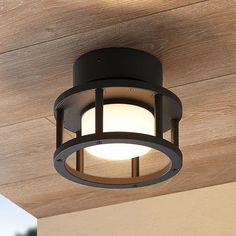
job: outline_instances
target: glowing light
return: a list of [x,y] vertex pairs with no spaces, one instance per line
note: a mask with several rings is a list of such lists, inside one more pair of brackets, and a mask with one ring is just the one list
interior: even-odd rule
[[[103,106],[103,132],[130,132],[154,135],[154,117],[152,113],[146,109],[138,106],[127,104],[108,104]],[[150,149],[149,147],[134,144],[117,143],[113,144],[102,144],[85,148],[89,153],[97,157],[112,160],[122,160],[129,159],[146,154]],[[82,129],[81,131],[82,135],[92,134],[95,133],[95,107],[85,112],[82,118]]]

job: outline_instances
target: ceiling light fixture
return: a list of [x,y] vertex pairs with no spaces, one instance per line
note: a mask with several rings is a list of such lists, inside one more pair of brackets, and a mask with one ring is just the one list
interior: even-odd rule
[[[114,188],[121,188],[140,187],[164,181],[178,173],[182,166],[182,154],[179,148],[179,124],[182,114],[182,107],[181,102],[177,96],[162,86],[162,66],[157,58],[145,52],[128,48],[104,48],[87,53],[78,58],[74,65],[73,87],[60,95],[57,99],[54,106],[54,113],[56,120],[56,150],[54,156],[54,166],[61,175],[70,180],[82,184],[99,187]],[[84,166],[85,150],[97,158],[104,158],[113,161],[131,159],[131,178],[108,178],[86,174]],[[166,167],[153,173],[141,176],[139,170],[139,159],[153,148],[165,154],[171,160]],[[76,138],[63,143],[63,132],[64,128],[76,134]],[[74,169],[66,163],[66,159],[76,151],[76,168]],[[163,139],[163,133],[171,129],[171,142]]]

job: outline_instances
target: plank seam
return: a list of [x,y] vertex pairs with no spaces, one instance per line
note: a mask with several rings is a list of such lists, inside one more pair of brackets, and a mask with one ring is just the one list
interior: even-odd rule
[[18,48],[11,49],[6,51],[0,52],[0,56],[5,54],[17,51],[28,48],[43,44],[48,43],[59,40],[82,34],[99,30],[104,29],[118,25],[128,22],[134,21],[135,20],[140,19],[151,16],[156,15],[170,11],[171,11],[187,7],[194,5],[201,4],[205,2],[207,2],[210,0],[204,0],[197,2],[188,4],[181,6],[169,9],[163,10],[158,12],[147,14],[142,16],[138,16],[131,19],[127,20],[117,23],[103,27],[91,30],[85,31],[78,33],[79,32],[66,35],[59,37],[53,38],[55,39],[46,40],[35,43],[28,45],[23,46]]

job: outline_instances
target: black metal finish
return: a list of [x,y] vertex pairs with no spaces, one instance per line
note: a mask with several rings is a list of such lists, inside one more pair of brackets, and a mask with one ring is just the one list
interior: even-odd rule
[[76,170],[82,173],[84,172],[84,151],[83,149],[76,152]]
[[[72,132],[76,132],[81,130],[80,123],[77,118],[80,117],[83,110],[90,104],[95,102],[94,90],[97,88],[102,88],[105,92],[103,95],[105,101],[111,99],[123,99],[139,101],[143,104],[146,104],[154,109],[153,100],[153,96],[156,94],[163,94],[163,107],[162,111],[163,125],[163,133],[171,128],[171,120],[176,118],[181,120],[182,112],[182,107],[181,102],[175,94],[168,90],[160,86],[153,86],[144,82],[138,81],[134,82],[126,78],[127,79],[118,79],[102,80],[88,83],[87,85],[79,86],[74,87],[66,91],[59,96],[56,101],[54,105],[54,111],[60,108],[64,109],[64,127]],[[55,118],[56,116],[56,112],[54,112]]]
[[104,49],[94,50],[83,55],[78,58],[74,65],[74,69],[73,86],[79,86],[94,81],[103,79],[118,78],[128,77],[133,80],[143,81],[149,84],[157,86],[162,86],[162,66],[160,62],[157,58],[150,54],[143,51],[138,50],[129,48],[106,48]]
[[63,133],[64,125],[63,127],[64,119],[64,110],[62,109],[57,109],[56,111],[57,115],[56,124],[56,148],[60,147],[62,145],[63,141]]
[[96,88],[95,107],[95,121],[96,133],[98,134],[103,132],[103,89],[98,88],[97,90]]
[[162,94],[159,94],[155,95],[155,110],[154,108],[155,112],[155,132],[157,137],[162,138],[163,138],[163,112],[162,114],[163,108],[163,96]]
[[[140,187],[160,182],[172,177],[179,172],[182,166],[182,154],[178,147],[179,145],[179,122],[182,116],[182,104],[178,97],[170,91],[162,87],[162,66],[158,59],[147,53],[138,50],[125,48],[109,48],[94,51],[83,55],[74,63],[74,87],[66,91],[57,98],[54,107],[54,114],[57,122],[57,126],[56,150],[54,156],[54,165],[56,169],[62,176],[75,182],[91,186],[107,188],[123,188]],[[107,178],[88,175],[84,169],[84,148],[105,143],[126,143],[146,146],[164,153],[170,159],[170,164],[158,171],[144,176],[140,176],[139,157],[131,158],[132,165],[130,178]],[[153,113],[155,118],[155,136],[143,134],[126,132],[103,132],[103,104],[116,104],[114,103],[130,104],[142,107]],[[95,106],[95,134],[81,136],[81,117],[87,110]],[[63,145],[63,127],[77,134],[75,139],[65,142]],[[76,151],[76,169],[71,168],[66,162],[67,158]],[[171,129],[171,143],[163,138],[163,133]]]
[[[178,147],[170,142],[166,140],[149,135],[135,133],[123,132],[107,132],[99,135],[95,134],[87,135],[76,138],[66,142],[62,145],[55,151],[54,158],[54,167],[61,175],[70,180],[79,183],[91,186],[106,188],[124,188],[141,187],[161,182],[172,177],[178,173],[182,166],[182,154]],[[151,174],[145,176],[141,176],[132,178],[109,178],[87,175],[89,174],[82,173],[71,168],[66,162],[67,158],[74,152],[90,146],[98,145],[98,141],[99,139],[99,144],[116,143],[127,143],[140,145],[147,146],[151,148],[155,149],[165,154],[170,160],[170,164],[161,170]]]
[[[83,174],[84,170],[84,150],[82,149],[76,152],[76,170],[82,172]],[[77,138],[81,137],[81,133],[80,131],[76,133],[76,138]]]
[[139,175],[139,157],[136,157],[131,159],[132,173],[132,177],[138,177]]
[[179,120],[177,119],[172,119],[171,135],[171,142],[177,146],[179,146]]

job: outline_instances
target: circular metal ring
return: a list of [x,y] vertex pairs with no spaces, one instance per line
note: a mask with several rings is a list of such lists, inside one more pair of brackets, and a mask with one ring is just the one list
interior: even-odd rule
[[116,88],[120,88],[118,94],[124,93],[124,89],[129,88],[135,89],[138,93],[133,92],[125,91],[125,96],[115,97],[105,97],[109,94],[105,93],[104,96],[104,101],[108,99],[115,99],[136,100],[137,102],[144,103],[152,107],[153,107],[153,94],[163,94],[163,130],[166,131],[170,129],[171,125],[170,123],[171,119],[176,119],[180,120],[182,115],[182,105],[180,99],[173,93],[164,87],[151,85],[145,82],[141,81],[135,81],[129,78],[111,78],[109,79],[99,80],[71,88],[60,95],[56,100],[54,107],[54,115],[56,119],[57,114],[56,110],[61,108],[65,111],[64,126],[67,129],[73,132],[76,132],[80,130],[80,122],[77,122],[79,117],[81,116],[81,111],[85,109],[87,106],[95,101],[94,92],[95,88],[102,88],[107,89]]
[[[125,188],[140,187],[149,185],[161,182],[170,178],[178,173],[182,166],[182,154],[178,147],[170,142],[164,139],[149,135],[137,133],[123,132],[106,132],[99,134],[92,134],[79,137],[66,142],[56,149],[54,156],[54,164],[56,171],[66,178],[72,181],[86,185],[97,187],[106,188]],[[95,176],[86,174],[78,171],[70,167],[66,162],[67,158],[73,153],[87,147],[102,144],[107,144],[110,143],[125,143],[141,145],[150,147],[163,153],[170,159],[170,164],[161,170],[154,173],[143,176],[134,177],[130,178],[108,178]]]

